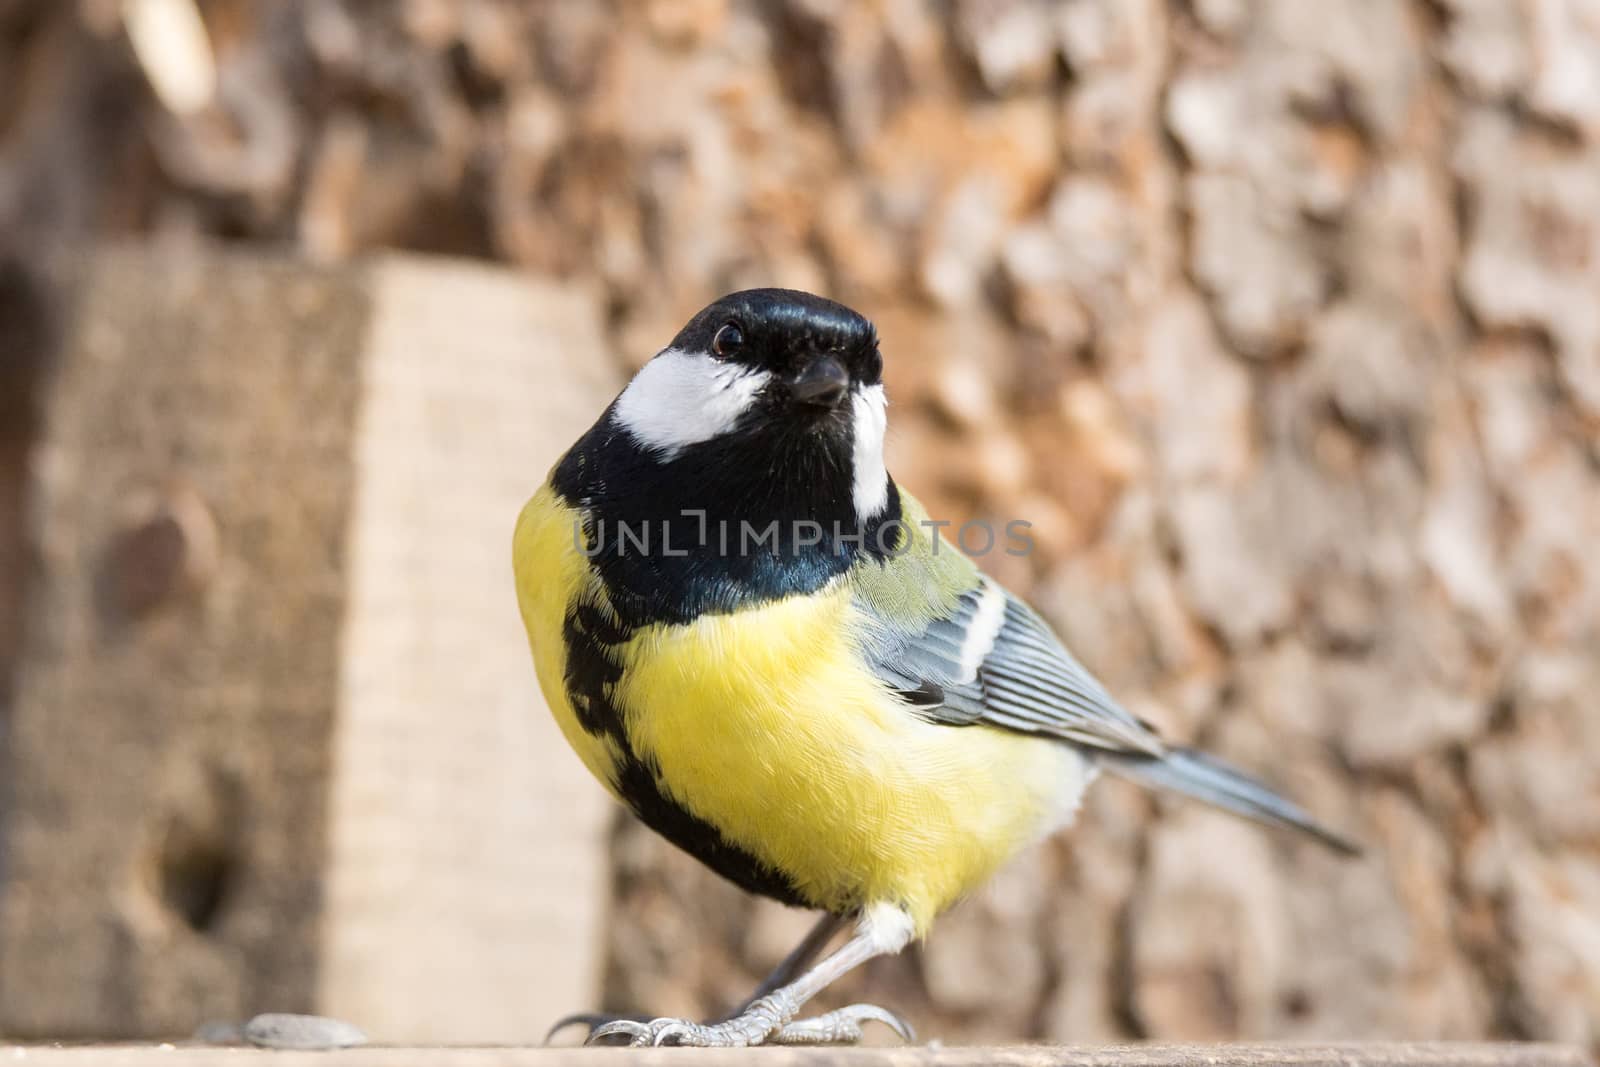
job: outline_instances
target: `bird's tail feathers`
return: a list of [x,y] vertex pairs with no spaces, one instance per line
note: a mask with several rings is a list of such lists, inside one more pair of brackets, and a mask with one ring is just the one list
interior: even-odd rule
[[1247,774],[1216,758],[1191,749],[1173,748],[1163,756],[1107,754],[1101,758],[1102,765],[1112,773],[1149,787],[1168,790],[1266,824],[1290,827],[1307,833],[1328,847],[1345,855],[1358,855],[1362,851],[1356,844],[1318,824],[1307,812]]

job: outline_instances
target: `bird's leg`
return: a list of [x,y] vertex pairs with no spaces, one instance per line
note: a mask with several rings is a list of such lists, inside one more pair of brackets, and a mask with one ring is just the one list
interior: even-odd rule
[[[811,964],[848,920],[826,912],[798,944],[774,969],[748,998],[731,1011],[714,1019],[717,1023],[738,1016],[748,1009],[754,1001],[793,981]],[[618,1021],[649,1022],[650,1016],[634,1016],[596,1012],[583,1012],[566,1015],[550,1027],[545,1039],[547,1043],[558,1032],[570,1026],[584,1025],[591,1033],[602,1025]]]
[[[703,1047],[743,1047],[762,1044],[770,1040],[788,1040],[787,1029],[796,1043],[852,1040],[859,1035],[861,1022],[871,1020],[900,1022],[890,1014],[869,1005],[858,1005],[790,1027],[802,1007],[835,980],[870,959],[900,951],[911,940],[915,924],[905,912],[891,905],[875,905],[864,912],[850,941],[786,985],[753,1000],[738,1016],[716,1024],[702,1024],[680,1019],[658,1019],[645,1023],[622,1019],[597,1027],[588,1040],[593,1044],[614,1036],[627,1037],[632,1045],[685,1045]],[[896,1029],[907,1033],[902,1022]]]
[[846,918],[825,912],[803,939],[768,975],[748,998],[718,1021],[724,1021],[742,1014],[757,1000],[794,981],[821,953],[832,939],[848,923]]

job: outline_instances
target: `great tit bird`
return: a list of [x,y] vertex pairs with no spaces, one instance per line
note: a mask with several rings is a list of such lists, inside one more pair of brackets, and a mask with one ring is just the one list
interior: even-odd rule
[[[1102,770],[1305,832],[1344,852],[1352,847],[1257,781],[1213,758],[1169,744],[1123,707],[1069,653],[1042,618],[953,547],[885,469],[886,403],[878,338],[870,321],[843,305],[799,291],[760,289],[730,294],[700,311],[637,375],[558,464],[518,517],[513,553],[517,592],[542,690],[568,742],[606,788],[651,828],[745,890],[825,913],[816,928],[740,1012],[719,1022],[616,1019],[594,1027],[590,1041],[727,1046],[855,1040],[868,1019],[910,1032],[892,1013],[863,1004],[800,1021],[800,1008],[834,979],[871,958],[899,951],[1021,849],[1071,820],[1085,790]],[[850,939],[812,966],[839,930],[850,927]]]

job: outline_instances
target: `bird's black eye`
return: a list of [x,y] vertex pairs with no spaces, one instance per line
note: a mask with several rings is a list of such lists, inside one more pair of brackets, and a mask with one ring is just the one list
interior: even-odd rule
[[714,336],[712,343],[712,350],[715,356],[721,359],[729,359],[734,357],[742,348],[745,342],[743,331],[737,324],[730,322],[720,327]]
[[861,373],[863,383],[867,385],[877,385],[881,379],[882,368],[883,364],[880,351],[875,345],[862,360]]

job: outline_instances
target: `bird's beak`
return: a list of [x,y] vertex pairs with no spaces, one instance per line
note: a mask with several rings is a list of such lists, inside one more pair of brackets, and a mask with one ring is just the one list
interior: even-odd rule
[[809,364],[788,386],[792,397],[799,402],[820,407],[837,408],[848,394],[850,380],[848,372],[838,360],[830,356],[821,356]]

